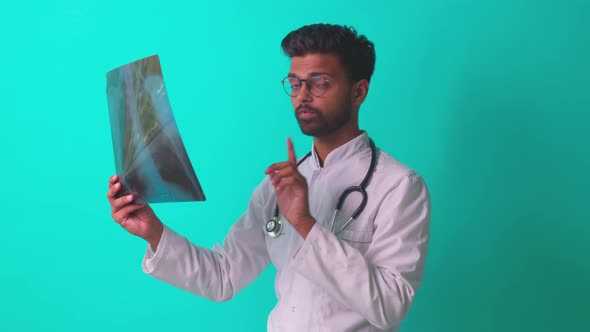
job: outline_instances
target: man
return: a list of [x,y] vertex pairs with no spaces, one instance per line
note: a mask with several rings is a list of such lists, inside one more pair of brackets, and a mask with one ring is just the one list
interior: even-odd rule
[[[268,331],[396,331],[408,311],[422,279],[429,236],[430,202],[427,188],[421,177],[386,153],[374,147],[366,132],[359,130],[358,121],[359,108],[367,95],[375,61],[374,44],[351,28],[335,25],[317,24],[303,27],[288,34],[282,41],[282,48],[291,59],[290,71],[283,83],[292,103],[299,126],[304,134],[313,136],[312,155],[297,162],[292,142],[287,140],[288,160],[271,165],[265,172],[267,176],[253,193],[247,210],[232,227],[222,245],[210,250],[196,246],[163,224],[147,205],[135,203],[132,195],[116,198],[121,186],[117,175],[110,179],[107,195],[112,208],[112,218],[129,232],[145,239],[149,244],[143,263],[144,272],[200,296],[216,301],[228,300],[250,283],[272,262],[277,270],[275,289],[278,300],[268,319]],[[344,193],[351,185],[366,188],[366,203],[358,190],[346,196],[337,214],[334,210]],[[355,215],[355,211],[363,204],[365,209]],[[272,219],[278,206],[278,219]]]

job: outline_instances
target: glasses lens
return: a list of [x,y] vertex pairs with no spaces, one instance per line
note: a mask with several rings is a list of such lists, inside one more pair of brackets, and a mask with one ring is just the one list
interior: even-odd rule
[[307,82],[311,88],[311,94],[318,97],[321,96],[328,90],[330,86],[329,84],[329,80],[326,79],[322,77],[312,77]]
[[301,86],[301,82],[296,78],[292,77],[288,77],[283,80],[283,86],[286,92],[289,96],[296,96],[299,92]]

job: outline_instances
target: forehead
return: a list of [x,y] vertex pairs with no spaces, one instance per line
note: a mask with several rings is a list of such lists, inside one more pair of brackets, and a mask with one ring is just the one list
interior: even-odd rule
[[307,54],[303,56],[296,56],[291,58],[291,62],[289,74],[299,77],[307,77],[314,73],[323,73],[337,77],[345,74],[338,56],[329,54]]

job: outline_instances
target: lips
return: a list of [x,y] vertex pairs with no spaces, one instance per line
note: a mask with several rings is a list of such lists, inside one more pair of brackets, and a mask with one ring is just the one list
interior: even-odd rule
[[308,112],[301,112],[300,114],[299,112],[298,118],[302,120],[309,120],[313,119],[317,117],[317,115],[316,113]]
[[317,113],[319,113],[315,110],[307,107],[299,107],[296,113],[298,118],[304,120],[309,120],[317,117]]

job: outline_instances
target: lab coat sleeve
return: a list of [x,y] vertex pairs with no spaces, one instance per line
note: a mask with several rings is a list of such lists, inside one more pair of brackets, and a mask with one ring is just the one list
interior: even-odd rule
[[268,265],[270,261],[265,244],[263,226],[265,220],[264,211],[264,186],[260,185],[254,192],[250,201],[248,209],[230,229],[222,245],[216,244],[212,250],[195,245],[169,228],[165,228],[155,254],[148,245],[142,264],[144,272],[158,279],[195,294],[213,301],[226,301],[234,297],[237,292],[252,282]]
[[430,200],[427,188],[423,180],[419,175],[413,173],[403,178],[383,199],[374,220],[374,232],[372,242],[364,255],[358,250],[339,238],[319,223],[315,224],[301,246],[292,256],[292,263],[297,272],[324,289],[330,296],[364,317],[373,325],[381,329],[390,329],[398,325],[407,313],[422,279],[427,251],[429,235],[430,211]]

